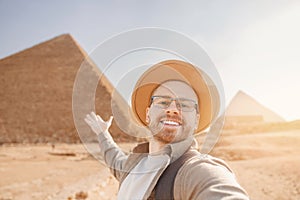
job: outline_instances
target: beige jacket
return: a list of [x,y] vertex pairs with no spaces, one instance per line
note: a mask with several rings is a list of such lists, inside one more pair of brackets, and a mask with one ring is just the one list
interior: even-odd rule
[[[222,200],[220,199],[229,200],[248,200],[249,198],[245,191],[238,183],[231,169],[227,166],[225,162],[221,160],[208,155],[203,155],[199,153],[199,156],[189,159],[179,170],[176,176],[174,186],[174,199],[177,200],[181,199],[190,200]],[[128,156],[117,146],[108,132],[99,135],[100,152],[106,164],[110,167],[111,171],[120,183],[120,186],[130,172],[139,162],[143,157],[147,155],[148,149],[147,145],[140,145],[135,149],[136,153],[133,153]],[[184,141],[176,144],[168,145],[166,149],[171,158],[171,162],[178,158],[188,149],[192,146],[196,146],[192,139],[188,139]],[[149,196],[149,199],[154,199],[154,194],[151,188],[151,191],[147,191],[146,196]],[[156,185],[156,181],[163,172],[161,172],[156,175],[158,176],[152,184],[152,188]]]

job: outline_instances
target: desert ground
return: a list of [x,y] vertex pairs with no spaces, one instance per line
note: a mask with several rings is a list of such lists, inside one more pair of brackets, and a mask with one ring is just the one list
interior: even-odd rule
[[[116,195],[118,188],[118,183],[101,161],[96,160],[93,156],[90,155],[82,144],[37,144],[33,145],[29,144],[23,144],[13,145],[5,144],[0,147],[0,200],[73,200],[78,199],[97,200],[101,199],[103,200],[116,199]],[[246,190],[249,194],[252,200],[272,199],[273,200],[300,200],[300,130],[289,131],[232,135],[223,134],[211,154],[225,160],[231,167],[235,173],[240,183]],[[119,145],[126,151],[131,149],[135,144],[124,143]]]

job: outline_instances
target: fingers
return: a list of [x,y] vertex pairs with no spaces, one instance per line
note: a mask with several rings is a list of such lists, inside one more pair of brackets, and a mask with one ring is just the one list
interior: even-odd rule
[[87,114],[85,118],[84,117],[85,122],[89,124],[89,125],[93,124],[94,121],[91,115],[89,114]]
[[90,125],[92,123],[88,118],[87,116],[84,120],[86,123]]
[[[89,120],[91,122],[96,122],[101,118],[97,118],[100,117],[93,112],[89,113],[91,114],[87,114],[85,119]],[[102,121],[101,119],[100,121]]]
[[95,122],[99,122],[104,123],[111,124],[113,119],[113,116],[110,116],[109,120],[108,120],[105,122],[100,116],[95,114],[95,112],[91,112],[90,114],[87,114],[84,120],[89,124]]
[[85,119],[83,119],[87,122],[92,122],[93,120],[90,115],[86,115]]
[[95,114],[95,112],[91,112],[89,115],[88,113],[84,119],[84,120],[91,128],[97,135],[105,131],[108,131],[108,129],[111,125],[113,119],[112,115],[109,119],[110,120],[105,121],[98,115]]
[[97,116],[94,112],[90,112],[92,113],[90,114],[95,121],[97,121]]
[[109,120],[107,122],[108,127],[110,127],[112,123],[113,117],[114,116],[110,116]]

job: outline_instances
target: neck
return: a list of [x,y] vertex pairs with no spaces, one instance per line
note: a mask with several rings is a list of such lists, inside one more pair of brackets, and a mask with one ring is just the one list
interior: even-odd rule
[[163,142],[159,141],[154,138],[151,138],[149,141],[149,153],[154,153],[162,150],[167,144]]

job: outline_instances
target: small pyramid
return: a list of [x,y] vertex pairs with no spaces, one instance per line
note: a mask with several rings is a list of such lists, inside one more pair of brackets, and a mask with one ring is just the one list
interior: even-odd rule
[[[6,128],[1,128],[0,139],[1,143],[10,142],[65,142],[69,143],[80,142],[73,119],[72,104],[73,85],[79,68],[86,57],[86,54],[73,38],[70,34],[64,34],[7,57],[0,60],[0,113],[2,121],[1,126]],[[101,99],[101,104],[97,101],[95,107],[103,113],[105,119],[112,114],[110,102],[113,88],[108,80],[103,76],[97,86],[96,99]],[[112,130],[113,135],[117,141],[127,136],[113,123]],[[93,63],[88,63],[85,69],[86,73],[90,75],[90,79],[94,79],[98,78],[95,74]]]
[[226,110],[226,120],[231,122],[236,121],[234,122],[253,123],[261,123],[280,122],[284,122],[285,120],[280,116],[261,104],[259,103],[253,98],[242,91],[239,91],[233,98],[229,104]]

